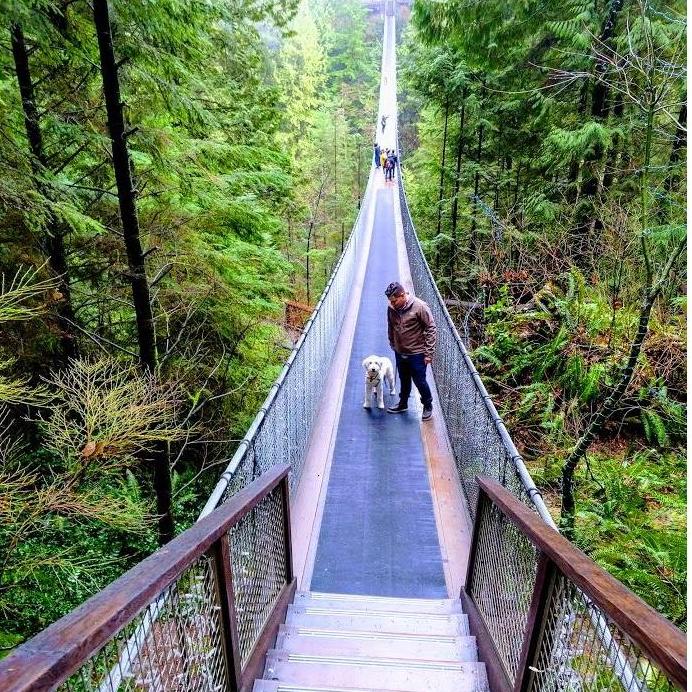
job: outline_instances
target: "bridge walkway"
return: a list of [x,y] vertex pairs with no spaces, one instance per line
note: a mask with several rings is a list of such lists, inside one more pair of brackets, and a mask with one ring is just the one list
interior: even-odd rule
[[[396,180],[385,183],[382,169],[372,169],[365,200],[366,227],[348,308],[327,381],[327,385],[292,509],[295,563],[300,589],[363,595],[431,598],[458,597],[465,571],[471,527],[440,408],[436,407],[432,421],[421,422],[422,408],[414,386],[407,414],[397,415],[363,407],[363,359],[372,354],[395,358],[387,338],[385,286],[396,279],[414,294],[404,239]],[[382,147],[394,149],[397,139],[396,71],[394,16],[385,16],[380,96],[377,123],[377,139]],[[431,369],[427,372],[437,401]],[[385,395],[386,405],[399,400]],[[385,129],[381,128],[381,116],[386,116]]]
[[[459,599],[470,542],[471,524],[459,482],[431,369],[427,369],[436,409],[431,421],[421,421],[422,406],[415,386],[405,414],[390,414],[376,407],[363,408],[364,376],[362,361],[371,354],[395,359],[387,335],[385,286],[396,279],[414,293],[403,234],[397,180],[385,182],[382,169],[372,169],[362,212],[367,218],[346,314],[325,386],[325,391],[291,510],[295,570],[299,589],[272,651],[267,654],[264,678],[255,682],[255,692],[301,689],[486,690],[488,682]],[[393,149],[396,142],[396,79],[394,49],[394,16],[386,15],[377,131],[380,146]],[[398,402],[398,394],[390,397],[385,387],[385,406]]]

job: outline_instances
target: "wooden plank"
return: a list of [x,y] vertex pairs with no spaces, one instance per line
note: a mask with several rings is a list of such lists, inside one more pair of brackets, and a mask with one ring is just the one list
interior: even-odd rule
[[682,689],[686,689],[687,678],[685,634],[609,574],[557,532],[551,528],[496,481],[478,475],[477,480],[479,485],[512,523],[542,552],[547,554],[561,572],[586,594],[636,644],[649,659],[656,664],[669,679]]
[[528,614],[522,650],[520,656],[519,665],[514,687],[515,692],[530,689],[530,683],[533,677],[530,667],[535,661],[538,647],[543,638],[543,634],[545,627],[545,620],[555,579],[556,571],[554,564],[545,554],[541,553],[538,562],[534,587]]
[[295,578],[284,586],[270,617],[261,634],[242,672],[241,692],[251,692],[255,680],[262,677],[264,669],[266,654],[275,644],[279,628],[285,621],[287,609],[292,601],[297,588],[297,582]]
[[277,465],[238,493],[212,513],[198,522],[74,610],[38,634],[0,662],[0,678],[3,692],[34,692],[53,689],[65,680],[154,600],[243,516],[250,511],[279,484],[289,471],[289,465]]

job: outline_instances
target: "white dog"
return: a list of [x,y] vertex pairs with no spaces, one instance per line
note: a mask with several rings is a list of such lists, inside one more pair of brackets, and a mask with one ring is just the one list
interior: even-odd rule
[[365,408],[371,408],[371,398],[374,393],[377,397],[377,406],[381,409],[385,409],[384,398],[384,381],[386,380],[389,386],[389,392],[392,396],[396,394],[395,387],[394,371],[390,358],[371,355],[364,359],[362,364],[365,371],[365,396],[363,406]]

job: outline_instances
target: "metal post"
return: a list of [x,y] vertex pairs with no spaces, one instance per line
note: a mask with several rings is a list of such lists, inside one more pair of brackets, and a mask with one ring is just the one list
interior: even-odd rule
[[220,612],[222,620],[224,633],[223,642],[225,646],[229,677],[229,688],[231,692],[239,692],[242,685],[242,663],[240,651],[240,643],[234,592],[232,567],[229,543],[229,534],[224,534],[216,543],[212,549],[216,571],[218,591],[220,603]]
[[292,544],[291,533],[290,507],[289,498],[289,478],[287,474],[282,481],[280,487],[283,515],[284,540],[285,554],[286,583],[290,584],[293,579]]
[[514,692],[529,691],[534,674],[532,668],[540,651],[540,645],[544,636],[551,596],[556,581],[557,571],[555,565],[545,554],[541,553],[538,562],[534,589],[528,615],[517,675],[515,679]]

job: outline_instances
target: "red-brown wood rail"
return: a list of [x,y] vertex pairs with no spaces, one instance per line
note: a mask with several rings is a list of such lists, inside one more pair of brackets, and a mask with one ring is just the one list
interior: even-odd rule
[[261,676],[265,656],[273,641],[295,591],[296,582],[292,575],[288,503],[288,465],[282,464],[271,469],[239,492],[228,501],[74,610],[21,646],[0,663],[0,689],[4,692],[34,692],[54,689],[76,671],[156,598],[205,552],[226,553],[223,563],[217,560],[217,567],[222,578],[222,618],[226,628],[237,622],[229,576],[230,566],[225,541],[220,540],[237,523],[280,484],[282,493],[287,571],[287,582],[279,596],[273,614],[259,638],[244,668],[240,670],[237,631],[223,631],[228,649],[227,658],[232,689],[242,691],[251,689],[254,679]]
[[[488,668],[489,680],[494,690],[527,690],[532,652],[536,646],[546,604],[543,590],[555,572],[562,574],[574,584],[628,637],[671,683],[685,691],[687,682],[685,634],[623,585],[556,531],[547,525],[532,511],[495,480],[478,476],[477,480],[479,488],[479,504],[469,562],[469,572],[462,598],[479,642],[479,651]],[[539,551],[536,579],[521,655],[519,670],[514,685],[507,678],[481,614],[466,589],[470,589],[470,580],[478,544],[477,537],[482,504],[491,501]]]

